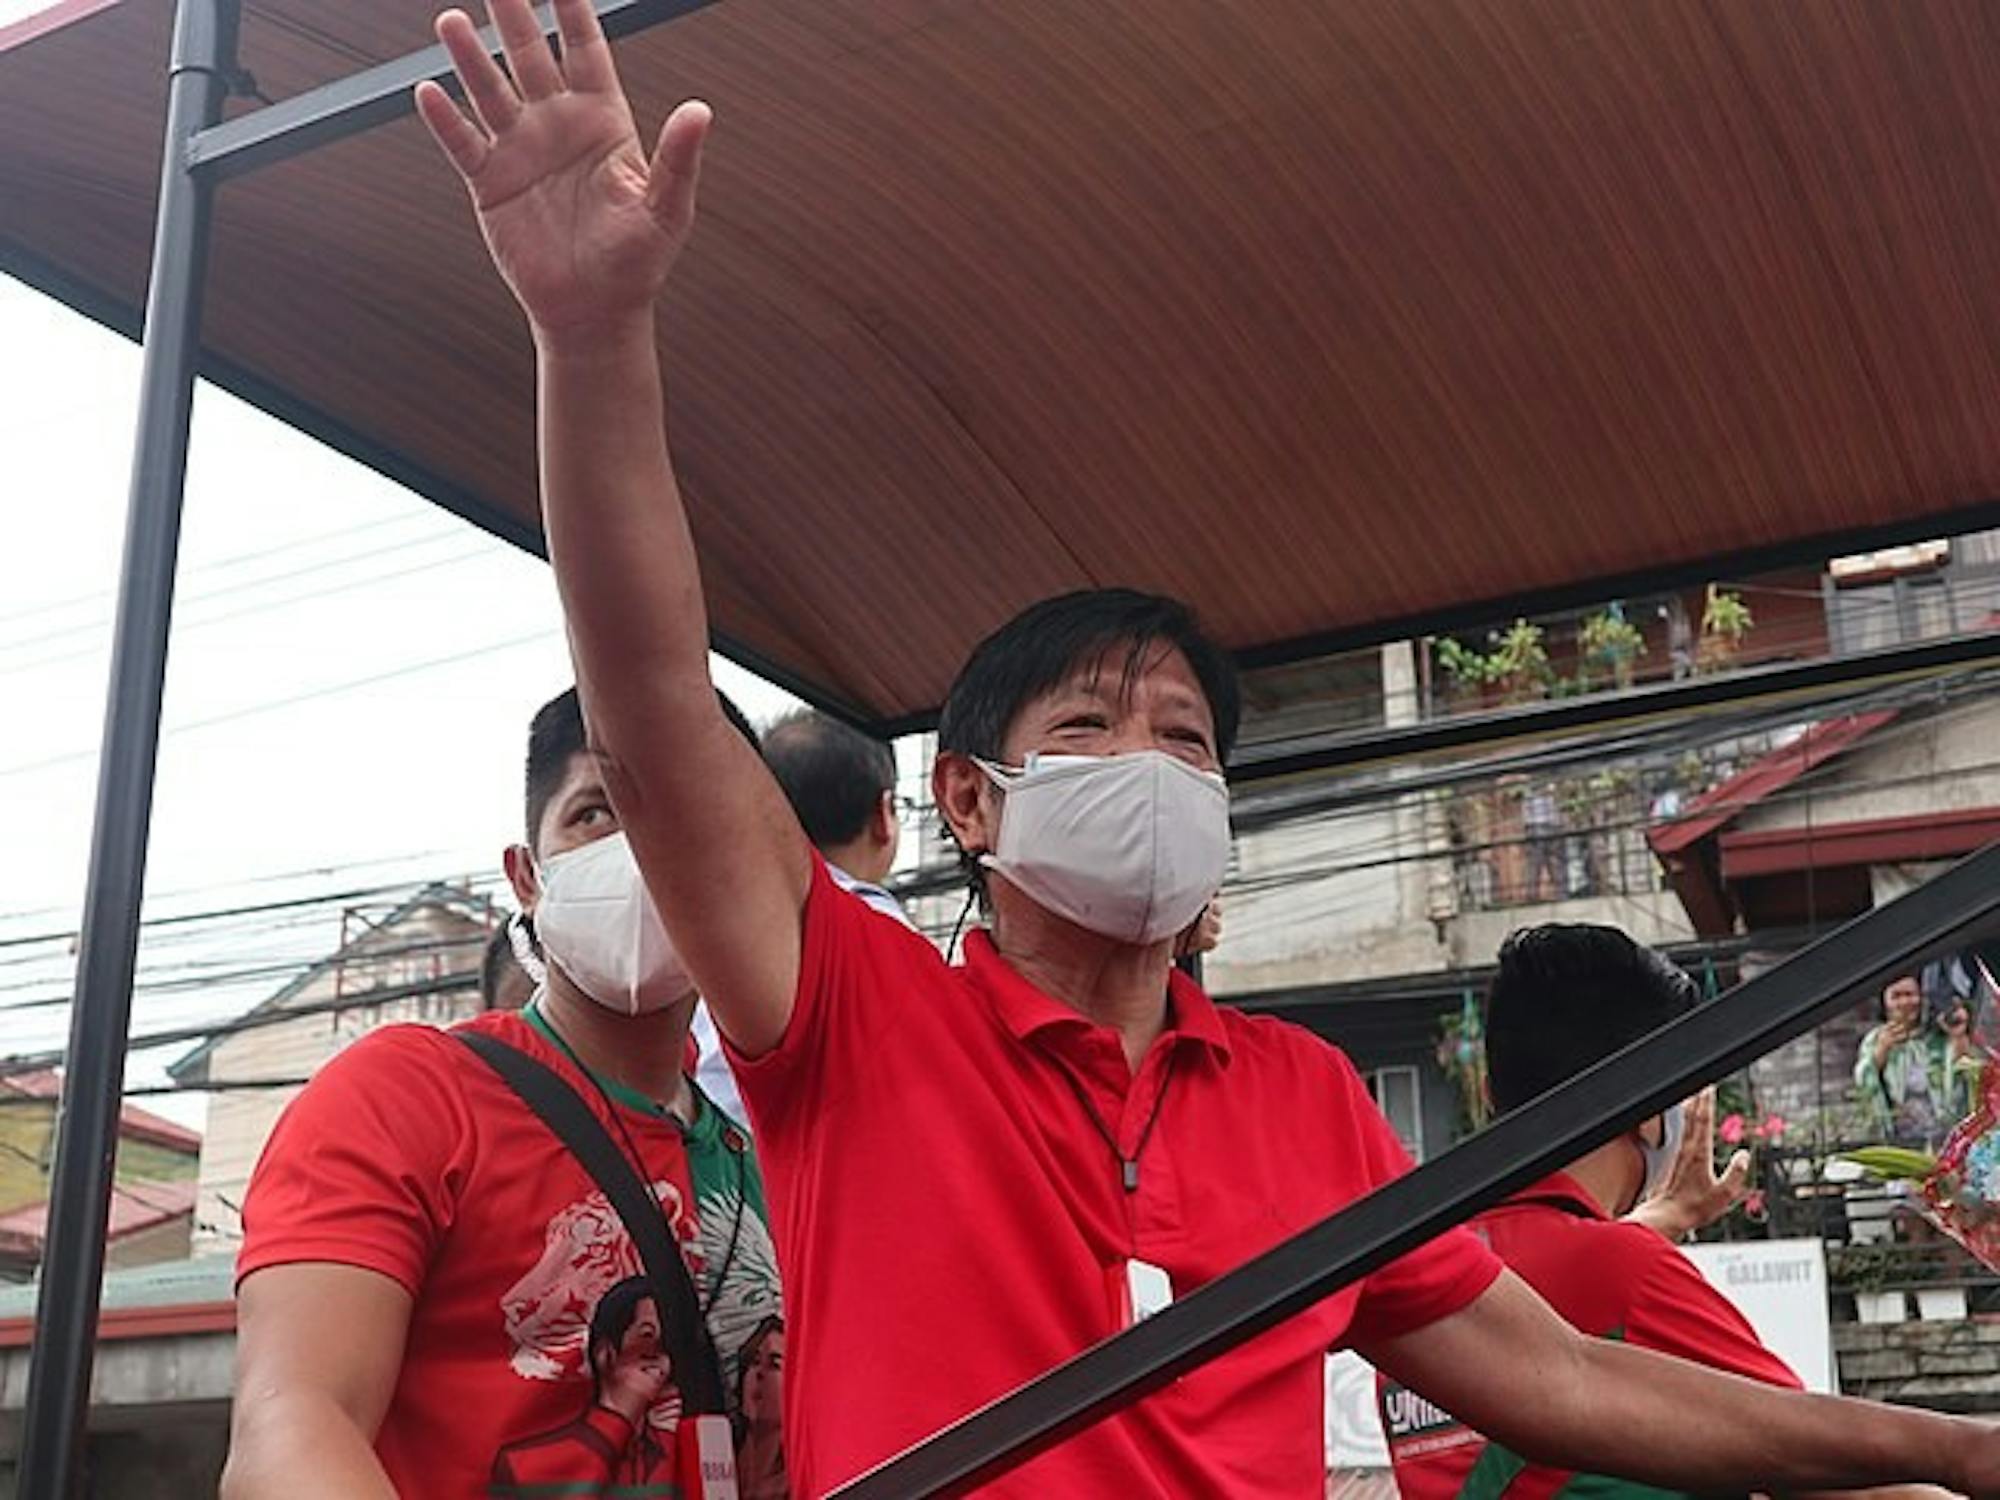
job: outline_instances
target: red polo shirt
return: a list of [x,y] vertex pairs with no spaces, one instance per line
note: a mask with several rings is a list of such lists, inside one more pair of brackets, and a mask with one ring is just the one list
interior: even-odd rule
[[[1760,1342],[1738,1310],[1706,1281],[1688,1258],[1656,1232],[1640,1225],[1612,1220],[1574,1179],[1559,1173],[1474,1220],[1473,1227],[1511,1267],[1575,1328],[1781,1387],[1800,1388],[1798,1377]],[[1660,1497],[1663,1492],[1625,1481],[1533,1466],[1385,1378],[1378,1383],[1383,1422],[1402,1500],[1542,1500],[1561,1494],[1569,1500]]]
[[[799,995],[787,1033],[774,1052],[735,1066],[757,1130],[789,1303],[786,1451],[797,1494],[818,1496],[1119,1329],[1128,1258],[1160,1265],[1182,1296],[1408,1169],[1407,1158],[1343,1055],[1299,1027],[1218,1008],[1183,976],[1172,977],[1170,1025],[1132,1074],[1116,1031],[1094,1025],[1015,974],[982,933],[969,937],[964,967],[948,967],[928,941],[835,887],[820,866],[806,906]],[[1332,1346],[1391,1338],[1463,1308],[1497,1277],[1498,1260],[1462,1231],[1444,1237],[1017,1469],[986,1492],[1027,1496],[1319,1496],[1323,1491],[1323,1354]],[[1137,1190],[1125,1192],[1119,1155],[1138,1158]]]

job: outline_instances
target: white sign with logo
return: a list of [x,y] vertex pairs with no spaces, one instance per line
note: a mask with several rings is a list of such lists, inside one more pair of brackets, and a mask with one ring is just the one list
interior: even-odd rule
[[1707,1280],[1737,1307],[1765,1345],[1789,1365],[1812,1392],[1838,1393],[1838,1381],[1831,1336],[1824,1246],[1814,1238],[1731,1243],[1699,1244],[1686,1247],[1688,1255]]

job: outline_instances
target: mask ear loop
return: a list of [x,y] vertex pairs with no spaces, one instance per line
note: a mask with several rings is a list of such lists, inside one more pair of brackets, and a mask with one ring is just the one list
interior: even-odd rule
[[537,947],[528,916],[523,913],[516,913],[507,920],[507,931],[514,959],[539,989],[547,983],[546,964]]
[[960,940],[977,896],[977,881],[968,881],[966,899],[954,924],[947,948],[946,957],[948,964],[956,962]]

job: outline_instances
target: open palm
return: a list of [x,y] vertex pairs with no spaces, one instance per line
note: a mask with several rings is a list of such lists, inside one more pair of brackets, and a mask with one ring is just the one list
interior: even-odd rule
[[650,306],[691,228],[701,149],[711,117],[705,105],[685,102],[668,119],[650,161],[642,147],[602,29],[588,0],[554,0],[564,58],[557,62],[526,0],[490,0],[490,13],[507,63],[504,70],[487,51],[469,17],[456,9],[441,14],[436,25],[472,112],[470,118],[440,87],[427,81],[416,89],[417,110],[468,186],[490,254],[541,337],[588,332]]

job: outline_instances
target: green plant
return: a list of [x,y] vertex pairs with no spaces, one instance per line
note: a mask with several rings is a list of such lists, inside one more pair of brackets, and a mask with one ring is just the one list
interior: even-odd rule
[[1486,655],[1451,637],[1444,637],[1435,642],[1436,659],[1440,668],[1462,687],[1477,687],[1491,680],[1491,663]]
[[1715,635],[1739,645],[1755,623],[1753,612],[1738,593],[1711,584],[1707,588],[1701,627],[1704,634]]
[[1620,689],[1630,687],[1633,683],[1636,660],[1647,652],[1642,632],[1625,617],[1622,603],[1613,603],[1605,609],[1586,618],[1579,627],[1577,634],[1579,661],[1579,686],[1588,691],[1592,670],[1603,670]]
[[1505,632],[1497,636],[1487,658],[1492,681],[1500,686],[1507,702],[1524,702],[1547,697],[1558,678],[1547,651],[1543,627],[1518,617]]
[[1754,614],[1739,593],[1711,584],[1707,588],[1701,622],[1701,636],[1697,648],[1697,668],[1710,672],[1727,665],[1737,656],[1754,623]]

